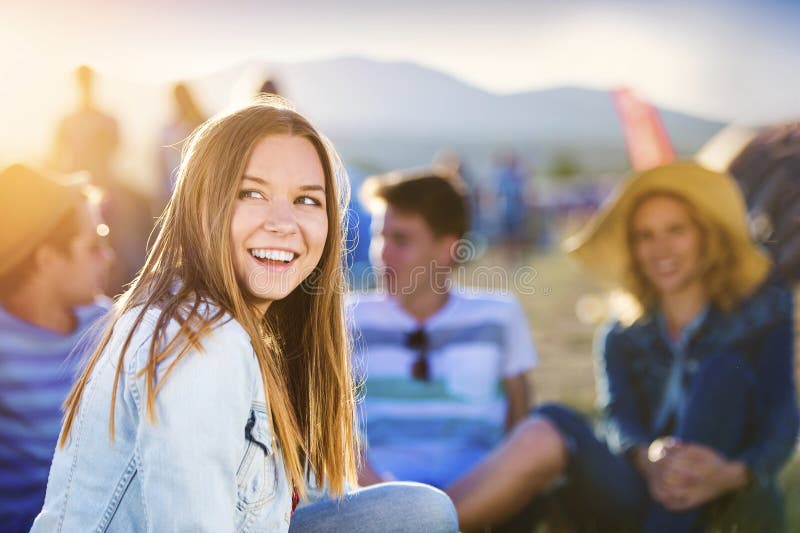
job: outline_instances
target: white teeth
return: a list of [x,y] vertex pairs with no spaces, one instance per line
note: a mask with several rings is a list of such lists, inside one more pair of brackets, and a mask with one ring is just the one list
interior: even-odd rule
[[294,253],[285,251],[270,249],[253,249],[249,251],[253,256],[262,259],[267,259],[277,261],[288,262],[292,261],[295,255]]
[[677,265],[675,260],[669,259],[671,260],[663,260],[657,261],[655,266],[658,271],[663,273],[667,273],[675,269]]

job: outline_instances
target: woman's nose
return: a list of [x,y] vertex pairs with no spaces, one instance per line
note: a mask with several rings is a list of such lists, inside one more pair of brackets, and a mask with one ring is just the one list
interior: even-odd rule
[[286,234],[290,234],[296,232],[297,228],[297,221],[290,202],[282,201],[274,201],[265,209],[264,218],[262,224],[265,230],[275,233]]
[[669,236],[660,236],[655,239],[654,244],[654,250],[661,254],[669,253],[671,250],[671,240]]

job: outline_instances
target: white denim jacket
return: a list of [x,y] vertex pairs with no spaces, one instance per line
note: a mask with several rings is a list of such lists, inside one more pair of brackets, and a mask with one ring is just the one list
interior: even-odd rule
[[[66,446],[56,450],[51,467],[44,506],[31,532],[166,532],[287,531],[291,514],[291,487],[284,470],[280,452],[273,437],[260,374],[249,336],[237,322],[226,315],[201,342],[202,350],[192,350],[174,367],[156,396],[155,409],[157,420],[155,424],[145,418],[146,399],[145,376],[138,373],[145,367],[159,309],[148,309],[126,353],[115,402],[115,441],[109,439],[109,418],[115,371],[122,346],[140,309],[136,308],[122,316],[87,385]],[[159,379],[174,359],[170,356],[156,368]],[[179,325],[173,320],[168,330],[173,336]]]

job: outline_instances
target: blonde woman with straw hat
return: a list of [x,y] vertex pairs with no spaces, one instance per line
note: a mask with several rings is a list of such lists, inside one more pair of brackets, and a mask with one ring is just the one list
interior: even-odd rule
[[770,276],[770,261],[749,237],[745,205],[734,181],[728,175],[713,172],[691,162],[677,162],[631,175],[581,232],[566,242],[567,250],[601,281],[629,290],[640,308],[633,322],[617,322],[604,329],[597,344],[597,382],[603,423],[596,434],[584,418],[562,404],[541,405],[509,438],[499,452],[449,490],[464,530],[508,520],[512,516],[534,518],[542,499],[535,497],[562,477],[566,483],[554,492],[564,505],[602,531],[691,532],[714,526],[724,531],[777,531],[783,526],[775,477],[794,450],[798,429],[793,362],[793,314],[791,293]]
[[298,499],[311,486],[327,486],[333,496],[344,496],[354,484],[358,451],[351,360],[343,313],[342,208],[346,203],[346,181],[334,150],[305,118],[274,98],[214,117],[196,130],[186,145],[176,187],[163,216],[145,267],[127,292],[118,301],[101,340],[66,400],[64,424],[50,471],[44,506],[31,531],[259,531],[314,530],[455,531],[455,514],[444,493],[423,485],[390,484],[357,491],[344,502],[336,499],[307,506],[292,517]]

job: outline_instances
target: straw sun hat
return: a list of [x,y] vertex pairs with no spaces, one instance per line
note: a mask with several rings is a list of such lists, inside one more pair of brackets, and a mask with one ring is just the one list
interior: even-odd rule
[[83,174],[75,174],[56,180],[21,164],[15,164],[0,172],[0,275],[6,274],[25,260],[38,244],[44,240],[70,208],[74,207],[82,201],[87,179]]
[[770,261],[765,253],[755,244],[750,235],[746,207],[741,193],[734,179],[726,174],[712,171],[694,162],[685,161],[672,163],[632,174],[625,179],[581,231],[567,239],[563,245],[564,250],[580,261],[584,267],[600,280],[615,286],[625,286],[629,276],[629,260],[627,226],[632,210],[643,196],[649,193],[664,192],[676,194],[683,197],[693,206],[722,228],[728,235],[739,259],[739,264],[729,266],[740,270],[735,277],[745,284],[748,291],[754,288],[764,280],[770,270]]

